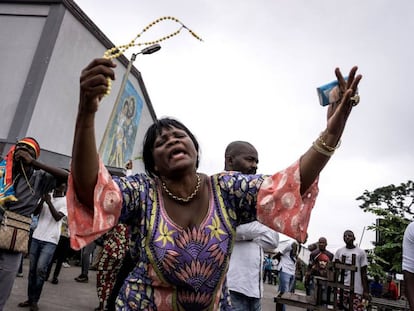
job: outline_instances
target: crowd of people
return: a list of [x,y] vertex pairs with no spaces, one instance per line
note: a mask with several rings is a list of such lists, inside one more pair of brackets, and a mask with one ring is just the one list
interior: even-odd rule
[[[90,263],[90,248],[101,238],[101,251],[97,265],[97,293],[100,305],[94,310],[260,310],[260,299],[263,295],[263,277],[269,279],[269,267],[264,258],[264,249],[278,247],[278,233],[286,234],[295,240],[277,254],[280,293],[294,291],[299,247],[305,241],[309,217],[317,197],[319,175],[337,148],[351,111],[359,102],[357,91],[362,76],[357,74],[357,67],[352,68],[345,80],[339,69],[335,70],[338,83],[335,98],[328,107],[326,126],[307,151],[288,167],[271,175],[256,174],[258,157],[256,149],[249,143],[242,141],[232,142],[225,151],[225,171],[210,176],[198,171],[200,157],[199,144],[195,136],[183,123],[171,118],[163,118],[155,121],[147,130],[143,144],[143,161],[146,172],[131,174],[130,162],[126,168],[128,174],[124,176],[111,176],[98,155],[95,140],[94,120],[101,100],[107,92],[108,79],[115,79],[114,64],[110,59],[95,59],[82,71],[80,79],[80,99],[75,127],[70,172],[46,165],[39,161],[40,146],[34,138],[22,138],[6,155],[2,172],[7,190],[18,199],[6,203],[6,208],[28,217],[32,214],[39,215],[39,222],[34,230],[29,252],[30,267],[28,281],[28,298],[18,305],[37,311],[43,285],[51,270],[51,265],[62,234],[62,222],[66,216],[72,249],[82,250],[82,271],[75,281],[88,282],[87,267]],[[327,238],[320,238],[316,249],[311,253],[304,283],[312,294],[312,278],[317,275],[323,276],[329,262],[356,255],[358,271],[355,278],[354,310],[360,310],[362,301],[369,298],[366,253],[354,244],[355,234],[348,229],[343,235],[345,245],[333,254],[326,250]],[[0,250],[0,311],[10,294],[21,262],[22,254]],[[408,282],[413,279],[412,229],[404,240],[405,249],[403,267]],[[52,282],[57,283],[59,271],[53,273]]]
[[[401,290],[395,281],[395,274],[388,273],[387,276],[381,279],[380,275],[375,275],[372,279],[368,279],[368,260],[366,252],[355,245],[355,234],[350,230],[346,230],[343,235],[345,245],[337,250],[334,254],[327,250],[327,239],[324,237],[319,238],[318,242],[309,245],[308,250],[310,253],[305,275],[303,279],[298,271],[302,269],[301,265],[296,265],[296,272],[294,269],[293,263],[291,263],[291,271],[288,279],[283,272],[282,251],[273,256],[274,260],[278,262],[279,286],[279,292],[283,293],[287,291],[295,292],[295,285],[286,288],[286,285],[294,284],[298,280],[303,281],[307,296],[313,296],[316,284],[314,277],[330,278],[328,274],[330,270],[332,262],[342,262],[345,257],[345,263],[351,264],[353,254],[355,257],[355,265],[357,269],[354,278],[354,289],[352,302],[353,304],[353,310],[365,310],[368,303],[372,297],[381,298],[392,300],[405,299],[411,301],[412,289],[410,281],[405,278],[405,292]],[[321,297],[321,301],[333,303],[332,287],[322,285]],[[285,252],[285,261],[293,261],[293,250],[291,246],[287,246],[290,251],[287,257]],[[351,281],[351,275],[346,273],[344,281],[345,285],[349,285]],[[345,292],[345,300],[343,303],[348,304],[349,293]],[[406,236],[410,235],[408,227],[406,231]],[[410,247],[404,247],[405,254]],[[406,245],[409,238],[405,237]],[[409,271],[404,270],[405,275]],[[290,245],[295,245],[295,241]],[[405,256],[406,260],[410,257]]]

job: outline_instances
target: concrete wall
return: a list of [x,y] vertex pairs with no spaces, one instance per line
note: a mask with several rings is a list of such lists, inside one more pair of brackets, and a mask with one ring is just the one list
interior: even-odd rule
[[[0,106],[0,114],[2,118],[2,125],[0,129],[0,152],[3,156],[16,140],[25,136],[33,136],[38,140],[42,149],[40,160],[67,168],[70,159],[75,121],[77,110],[80,72],[93,58],[102,56],[113,44],[80,9],[72,0],[40,1],[26,1],[16,0],[0,2],[0,65],[3,73],[0,79],[0,92],[2,99]],[[133,157],[141,154],[141,142],[146,129],[152,124],[156,117],[140,74],[134,66],[128,78],[144,102],[133,151]],[[113,82],[112,93],[104,99],[97,116],[96,128],[98,148],[104,134],[128,62],[124,56],[116,60],[118,66],[116,70],[117,80]],[[142,170],[142,163],[135,160],[134,171]]]

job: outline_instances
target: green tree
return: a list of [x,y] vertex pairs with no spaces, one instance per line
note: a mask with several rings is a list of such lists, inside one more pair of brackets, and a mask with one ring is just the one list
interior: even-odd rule
[[371,192],[365,190],[362,196],[356,199],[364,202],[360,206],[365,212],[369,212],[378,216],[376,223],[367,227],[367,229],[376,231],[377,235],[377,240],[374,244],[374,249],[368,255],[370,262],[370,271],[371,275],[381,274],[381,271],[401,272],[402,248],[402,240],[406,226],[413,220],[414,211],[412,210],[414,202],[414,183],[410,179],[408,182],[399,184],[399,186],[391,185],[378,188]]

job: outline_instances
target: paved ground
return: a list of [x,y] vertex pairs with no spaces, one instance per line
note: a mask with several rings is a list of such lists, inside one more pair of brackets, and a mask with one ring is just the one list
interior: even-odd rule
[[[89,271],[89,283],[78,283],[73,279],[80,274],[80,267],[72,267],[68,268],[62,268],[59,280],[59,284],[54,285],[49,282],[45,283],[39,305],[40,311],[93,311],[98,304],[96,289],[96,275],[95,271]],[[23,311],[27,309],[17,307],[18,303],[26,300],[27,296],[27,286],[28,260],[24,259],[24,278],[16,278],[14,285],[13,291],[4,310],[5,311]],[[262,311],[275,311],[275,305],[273,302],[273,297],[276,293],[277,287],[271,285],[265,284],[265,292],[262,304]],[[304,310],[288,306],[286,311]]]

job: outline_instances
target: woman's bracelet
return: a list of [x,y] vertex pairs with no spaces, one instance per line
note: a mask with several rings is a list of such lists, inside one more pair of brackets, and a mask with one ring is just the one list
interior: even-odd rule
[[338,141],[337,145],[333,147],[328,145],[327,144],[323,138],[321,133],[317,140],[320,144],[322,148],[326,149],[328,151],[334,152],[335,150],[339,148],[341,144],[341,140]]
[[314,141],[312,145],[312,148],[319,153],[324,155],[328,157],[332,156],[334,152],[335,151],[329,151],[325,149],[318,144],[318,141]]
[[313,142],[313,143],[312,147],[318,152],[324,155],[329,157],[332,156],[336,149],[340,147],[341,141],[339,140],[337,145],[334,147],[328,145],[323,138],[321,133],[317,140]]

